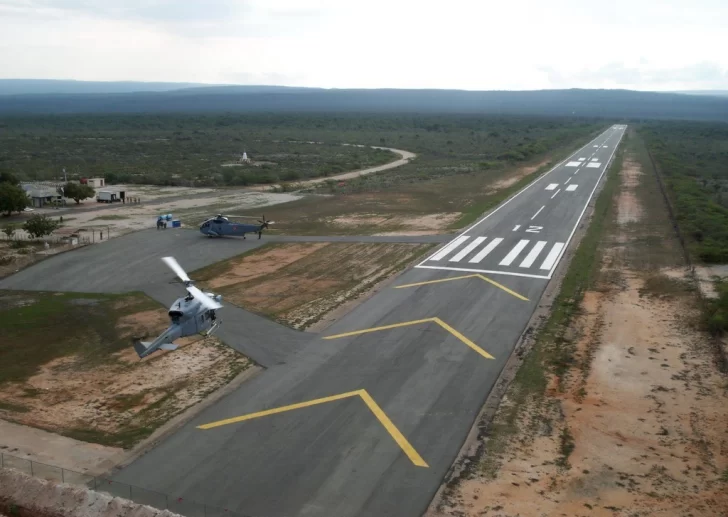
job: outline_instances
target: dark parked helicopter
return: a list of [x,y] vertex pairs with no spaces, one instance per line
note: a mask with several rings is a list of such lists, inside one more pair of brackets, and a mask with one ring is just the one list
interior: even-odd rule
[[[274,221],[266,221],[264,216],[256,220],[261,224],[257,225],[232,221],[226,216],[218,215],[203,222],[200,227],[200,232],[210,237],[220,237],[228,235],[245,237],[245,233],[257,233],[260,240],[263,229],[268,228],[268,225],[274,223]],[[241,216],[231,216],[236,217],[256,219],[255,217]]]
[[175,272],[185,285],[188,294],[183,298],[179,297],[169,308],[169,316],[172,324],[161,334],[151,342],[135,341],[134,347],[139,357],[143,358],[158,350],[175,350],[178,346],[172,342],[180,338],[197,334],[208,336],[217,329],[221,322],[216,316],[216,311],[224,306],[220,303],[223,296],[204,292],[192,285],[192,281],[173,257],[163,257],[162,260]]

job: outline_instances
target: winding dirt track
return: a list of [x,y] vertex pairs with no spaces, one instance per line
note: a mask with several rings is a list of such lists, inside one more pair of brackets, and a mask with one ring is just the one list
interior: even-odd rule
[[[382,165],[343,173],[329,176],[294,182],[296,186],[302,187],[331,180],[340,180],[349,179],[402,166],[418,155],[409,151],[399,149],[375,146],[369,146],[374,149],[388,150],[400,155],[400,159]],[[262,185],[249,187],[245,190],[271,190],[281,185]],[[367,146],[354,144],[341,144],[346,146],[367,147]]]

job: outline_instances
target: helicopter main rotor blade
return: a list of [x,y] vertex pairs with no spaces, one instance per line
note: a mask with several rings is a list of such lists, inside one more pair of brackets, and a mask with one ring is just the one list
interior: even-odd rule
[[190,293],[203,305],[209,309],[213,310],[218,309],[223,306],[208,296],[196,287],[192,286],[186,287]]
[[191,281],[187,274],[173,257],[163,257],[162,259],[177,275],[183,282],[189,282]]

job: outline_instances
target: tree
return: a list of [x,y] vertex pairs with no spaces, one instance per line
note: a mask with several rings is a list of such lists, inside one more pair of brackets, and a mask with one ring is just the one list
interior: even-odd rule
[[64,192],[64,197],[75,200],[78,205],[81,200],[93,197],[95,194],[95,190],[90,186],[86,184],[75,183],[73,182],[68,182],[63,186]]
[[9,240],[13,237],[15,230],[16,230],[15,225],[10,224],[10,225],[5,226],[2,231],[6,234]]
[[50,234],[60,226],[58,222],[51,219],[44,215],[34,214],[24,223],[23,228],[30,235],[34,238],[42,237],[42,236]]
[[28,205],[28,198],[24,190],[18,185],[14,185],[9,182],[0,182],[0,212],[5,212],[8,216],[15,212],[22,212],[24,208]]
[[4,170],[3,170],[1,171],[0,172],[0,183],[9,183],[16,186],[20,184],[20,182],[15,175],[14,175],[8,171]]

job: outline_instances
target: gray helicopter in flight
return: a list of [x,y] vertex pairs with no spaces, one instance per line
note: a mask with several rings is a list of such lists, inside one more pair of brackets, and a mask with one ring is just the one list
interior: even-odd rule
[[205,293],[193,285],[193,282],[173,257],[163,257],[162,260],[173,270],[186,286],[187,296],[178,298],[170,307],[168,313],[172,324],[152,342],[135,341],[134,348],[141,359],[158,350],[175,350],[179,346],[172,343],[179,338],[198,334],[208,336],[217,329],[221,322],[216,315],[216,311],[222,307],[221,302],[223,296],[210,293]]

